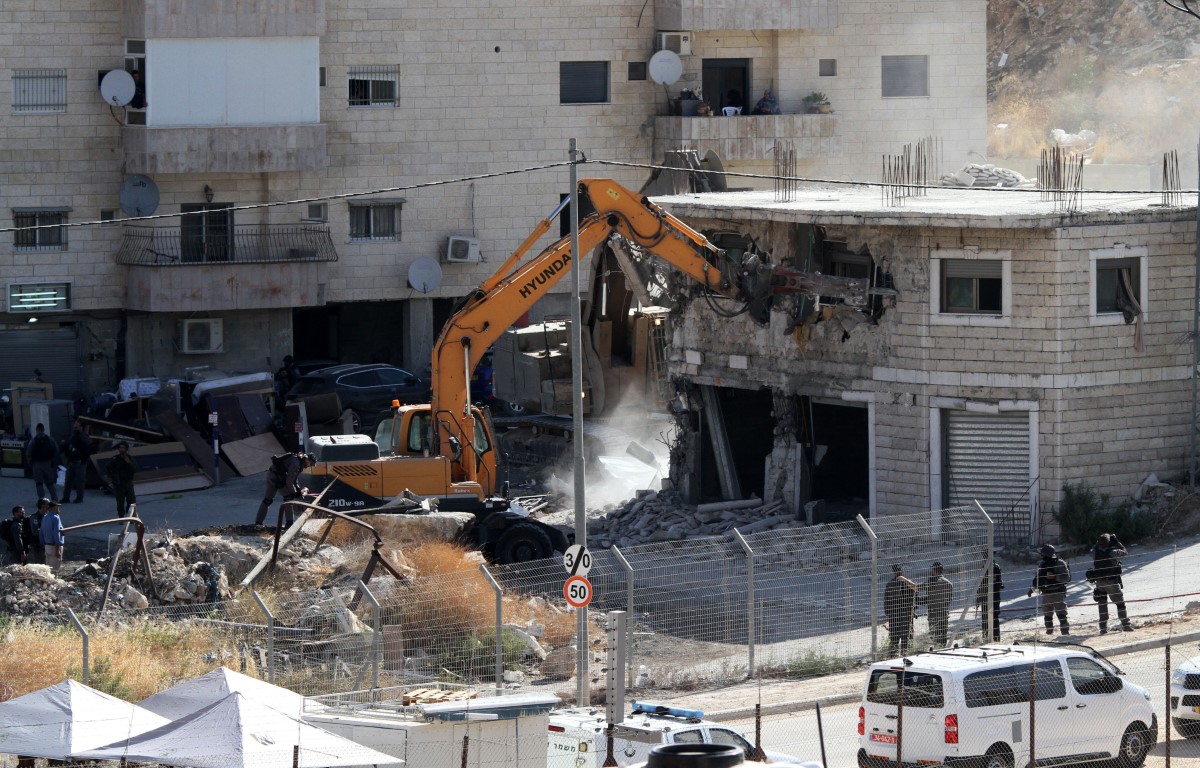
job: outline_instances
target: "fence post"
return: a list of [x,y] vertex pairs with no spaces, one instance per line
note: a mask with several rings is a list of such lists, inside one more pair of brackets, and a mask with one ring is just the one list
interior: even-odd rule
[[625,610],[627,615],[626,626],[626,632],[627,688],[632,689],[634,684],[633,639],[634,596],[635,576],[633,567],[615,544],[610,550],[624,569],[626,576],[626,603]]
[[747,560],[747,633],[748,665],[749,677],[753,678],[755,674],[755,627],[756,599],[754,553],[749,543],[735,527],[733,533],[746,554]]
[[995,556],[994,549],[994,522],[976,499],[975,505],[986,521],[986,544],[987,550],[985,562],[986,595],[983,609],[986,617],[985,626],[988,628],[984,631],[982,641],[986,643],[992,641],[997,619],[995,601],[994,569],[993,565]]
[[268,630],[268,660],[267,664],[268,682],[273,684],[275,680],[275,655],[274,650],[275,620],[272,613],[257,591],[253,591],[252,594],[255,601],[266,618]]
[[495,675],[495,684],[498,692],[503,690],[504,683],[503,676],[503,647],[502,638],[503,610],[502,599],[503,595],[501,587],[489,571],[484,563],[479,568],[495,592],[495,609],[496,615],[495,620],[496,624],[495,629],[495,664],[496,668]]
[[1166,693],[1164,700],[1165,715],[1163,720],[1165,768],[1171,767],[1172,748],[1171,731],[1172,727],[1171,714],[1171,677],[1173,672],[1171,664],[1171,636],[1164,647],[1165,654],[1164,673],[1164,689]]
[[372,701],[374,700],[376,690],[378,686],[378,675],[381,647],[381,624],[382,620],[381,605],[369,589],[366,583],[360,580],[359,587],[366,598],[371,604],[373,609],[373,633],[371,659],[372,678],[371,676]]
[[89,634],[72,609],[68,606],[66,610],[69,618],[72,623],[81,636],[82,642],[82,678],[81,682],[86,686],[89,682],[89,670],[90,666],[89,657],[89,643],[90,639]]
[[878,537],[860,513],[855,518],[868,536],[871,543],[870,618],[871,626],[871,655],[873,659],[877,657],[878,637]]

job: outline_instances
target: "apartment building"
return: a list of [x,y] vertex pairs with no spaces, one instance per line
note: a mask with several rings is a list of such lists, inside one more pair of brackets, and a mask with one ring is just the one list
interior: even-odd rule
[[[0,132],[0,202],[5,299],[0,318],[0,381],[25,380],[38,368],[62,398],[107,391],[126,377],[181,377],[197,367],[242,372],[275,369],[285,354],[358,362],[385,361],[424,371],[434,335],[456,299],[478,284],[568,192],[567,143],[574,137],[590,162],[581,171],[638,187],[649,174],[644,168],[596,164],[596,160],[647,165],[679,146],[717,152],[731,172],[771,173],[776,139],[794,142],[798,173],[841,178],[878,178],[879,155],[926,136],[938,136],[949,165],[983,149],[985,8],[982,0],[829,0],[659,1],[509,0],[418,3],[401,0],[7,0],[0,9]],[[676,82],[654,82],[647,63],[660,46],[677,50],[681,67]],[[683,115],[684,89],[710,101],[716,116]],[[750,115],[752,106],[768,88],[778,101],[779,115]],[[820,90],[833,112],[807,115],[804,97]],[[743,112],[726,118],[719,110],[740,99]],[[535,310],[542,315],[563,311],[562,301]],[[760,186],[771,182],[746,176],[738,186]]]

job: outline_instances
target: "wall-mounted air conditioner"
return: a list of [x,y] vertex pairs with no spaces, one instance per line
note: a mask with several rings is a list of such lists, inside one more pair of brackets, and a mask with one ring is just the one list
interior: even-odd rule
[[180,321],[178,350],[182,354],[209,354],[223,352],[223,321],[219,318],[204,318],[202,319],[187,319]]
[[659,31],[657,34],[657,46],[656,50],[666,50],[671,51],[681,56],[687,56],[692,54],[692,32],[688,31]]
[[445,261],[449,263],[477,263],[481,261],[480,250],[480,244],[478,239],[464,236],[450,236],[448,240],[445,255]]

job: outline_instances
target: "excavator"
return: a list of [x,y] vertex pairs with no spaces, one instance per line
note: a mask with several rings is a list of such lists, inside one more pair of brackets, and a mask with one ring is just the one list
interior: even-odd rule
[[[310,488],[324,488],[322,505],[352,514],[375,510],[400,497],[427,499],[440,510],[473,512],[478,520],[471,533],[472,543],[493,561],[504,563],[545,558],[570,546],[571,534],[532,518],[498,481],[496,440],[488,415],[470,402],[470,376],[492,344],[569,272],[574,262],[570,237],[561,238],[522,264],[525,255],[549,230],[568,203],[569,197],[538,225],[492,276],[461,300],[433,345],[430,403],[394,407],[392,418],[381,423],[375,435],[378,458],[318,461],[306,481]],[[593,178],[578,182],[582,210],[589,201],[594,210],[579,222],[579,251],[586,254],[612,237],[637,251],[657,257],[712,294],[742,303],[757,322],[768,323],[772,298],[783,294],[836,295],[855,307],[867,305],[868,281],[802,272],[767,263],[760,255],[748,253],[737,261],[693,229],[646,198],[609,179]]]

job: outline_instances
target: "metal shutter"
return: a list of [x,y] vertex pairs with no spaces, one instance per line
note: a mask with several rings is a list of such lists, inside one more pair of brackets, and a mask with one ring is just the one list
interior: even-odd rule
[[8,389],[13,381],[33,381],[35,369],[41,369],[45,381],[54,385],[54,399],[72,400],[77,392],[82,392],[82,369],[79,338],[75,327],[65,328],[27,329],[0,331],[0,388]]
[[560,62],[560,103],[566,104],[577,103],[603,103],[609,101],[608,88],[609,65],[604,61]]
[[994,520],[997,541],[1028,541],[1031,527],[1031,513],[1029,493],[1030,475],[1029,417],[1027,412],[1012,412],[997,414],[985,414],[956,410],[948,410],[944,412],[944,496],[948,506],[968,505],[977,500]]
[[905,56],[882,56],[882,97],[925,97],[929,95],[928,80],[928,56],[907,55]]

